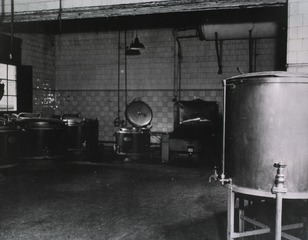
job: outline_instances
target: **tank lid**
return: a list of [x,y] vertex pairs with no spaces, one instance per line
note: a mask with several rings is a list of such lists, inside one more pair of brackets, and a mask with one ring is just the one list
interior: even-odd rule
[[138,132],[138,128],[132,127],[127,127],[125,128],[121,128],[120,127],[119,132],[128,133],[133,133]]
[[41,114],[39,113],[26,112],[22,112],[17,115],[14,116],[17,117],[19,119],[25,119],[36,118],[40,118],[41,116]]
[[131,124],[136,127],[143,127],[148,125],[151,123],[153,115],[152,112],[151,108],[144,102],[139,99],[135,99],[127,106],[125,112],[126,118],[130,124]]
[[27,118],[23,119],[16,119],[16,123],[21,125],[26,124],[32,126],[51,126],[55,126],[53,125],[60,126],[65,124],[61,121],[62,120],[51,118]]
[[252,79],[256,80],[257,79],[261,81],[267,81],[267,83],[269,79],[274,82],[307,82],[308,84],[308,74],[306,73],[297,73],[282,71],[265,71],[263,72],[259,72],[249,73],[233,76],[222,81],[227,82],[231,82],[239,80],[247,80]]

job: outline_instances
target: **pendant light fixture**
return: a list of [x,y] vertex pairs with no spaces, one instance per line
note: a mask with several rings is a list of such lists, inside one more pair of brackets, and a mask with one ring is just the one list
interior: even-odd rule
[[[140,42],[136,31],[136,36],[134,42],[133,39],[129,47],[126,46],[126,35],[126,31],[125,33],[125,44],[126,48],[125,49],[125,55],[132,56],[141,55],[140,49],[144,49],[145,48],[143,44],[141,43]],[[132,40],[133,38],[133,32],[132,34]]]
[[130,45],[130,49],[133,50],[138,50],[143,49],[145,48],[143,44],[140,42],[138,37],[136,33],[136,36],[134,42],[133,41]]

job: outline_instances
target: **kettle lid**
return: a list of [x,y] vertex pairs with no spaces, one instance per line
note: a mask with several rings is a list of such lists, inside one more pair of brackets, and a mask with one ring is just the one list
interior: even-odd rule
[[129,123],[136,127],[143,127],[148,125],[151,123],[153,116],[153,114],[151,108],[150,109],[149,105],[142,101],[138,98],[136,98],[127,106],[125,111],[126,119],[127,119]]

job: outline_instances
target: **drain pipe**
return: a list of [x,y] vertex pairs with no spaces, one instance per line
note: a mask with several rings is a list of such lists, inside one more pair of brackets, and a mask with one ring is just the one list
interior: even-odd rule
[[220,46],[219,48],[219,43],[218,34],[219,33],[215,32],[215,45],[217,58],[218,64],[218,74],[222,74],[222,41],[220,41]]
[[120,50],[121,48],[120,43],[121,45],[120,31],[118,31],[118,117],[120,120]]
[[[127,106],[127,55],[125,54],[124,58],[125,56],[124,62],[125,60],[125,109]],[[127,42],[127,32],[125,29],[125,48],[126,50]]]
[[[181,100],[182,82],[182,75],[181,77],[183,58],[183,53],[181,44],[180,39],[197,38],[199,38],[199,32],[197,28],[187,28],[183,29],[174,29],[173,34],[175,42],[174,51],[175,51],[174,56],[174,96],[173,101]],[[179,37],[177,33],[186,31],[188,30],[195,30],[196,32],[195,34],[180,36]]]
[[252,73],[253,71],[253,41],[252,34],[252,30],[249,30],[249,72]]
[[[225,141],[226,121],[226,82],[227,81],[223,80],[223,128],[222,145],[222,169],[221,180],[225,180]],[[224,182],[222,181],[222,185]]]
[[59,30],[61,34],[62,31],[62,9],[63,11],[62,6],[62,0],[59,0],[59,6],[58,17],[57,18],[59,22]]
[[230,178],[226,178],[225,173],[225,153],[226,143],[225,145],[226,139],[225,141],[226,135],[226,98],[226,92],[227,85],[226,80],[223,80],[223,128],[222,145],[222,173],[219,180],[223,186],[225,183],[232,184],[232,179]]
[[114,121],[114,126],[116,127],[120,126],[120,121],[121,123],[120,116],[120,48],[121,50],[120,43],[120,29],[118,32],[118,70],[117,93],[117,99],[118,97],[117,102],[118,100],[117,105],[117,117]]
[[176,102],[178,97],[177,90],[177,81],[178,77],[177,64],[177,43],[175,33],[175,31],[173,31],[174,41],[174,52],[173,56],[174,60],[174,71],[173,88],[173,97],[172,101]]
[[9,57],[11,61],[13,58],[13,46],[14,30],[14,0],[11,0],[11,22],[10,29],[11,27],[10,31],[11,29],[10,44],[10,52]]
[[178,60],[177,65],[178,63],[178,72],[177,70],[178,76],[178,92],[177,94],[179,102],[181,99],[181,83],[182,85],[181,76],[181,70],[183,57],[181,44],[178,38],[176,40],[178,48],[178,55],[177,53]]

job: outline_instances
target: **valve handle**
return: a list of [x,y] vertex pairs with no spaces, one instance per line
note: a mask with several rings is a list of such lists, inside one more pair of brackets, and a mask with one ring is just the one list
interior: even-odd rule
[[288,165],[284,162],[276,162],[275,164],[274,162],[274,167],[277,168],[276,177],[275,175],[274,184],[275,184],[272,189],[272,192],[275,193],[286,193],[287,191],[287,189],[284,184],[285,182],[284,168]]
[[274,167],[279,168],[284,168],[288,165],[284,162],[276,162],[275,164],[274,162]]

